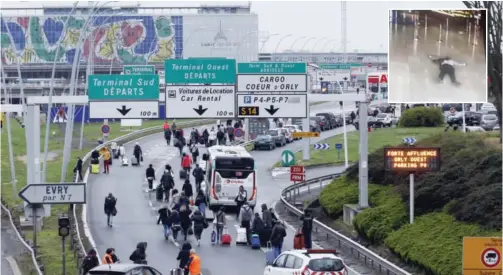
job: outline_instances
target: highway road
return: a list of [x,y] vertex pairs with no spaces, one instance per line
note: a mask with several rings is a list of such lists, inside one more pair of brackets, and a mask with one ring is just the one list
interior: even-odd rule
[[[162,133],[139,139],[140,144],[145,152],[143,167],[120,167],[118,160],[113,163],[110,174],[91,175],[88,182],[88,224],[101,256],[107,248],[112,247],[116,249],[118,257],[124,261],[129,263],[129,256],[135,248],[138,242],[144,241],[148,242],[147,253],[148,263],[164,274],[168,274],[171,269],[177,266],[176,257],[179,249],[170,241],[163,240],[162,226],[157,225],[156,204],[150,202],[149,195],[145,190],[144,174],[148,163],[152,163],[156,169],[168,163],[173,167],[177,176],[180,168],[180,159],[175,148],[166,146]],[[203,233],[201,247],[195,249],[202,258],[203,275],[230,274],[255,275],[263,273],[265,260],[262,252],[252,250],[248,247],[233,246],[229,247],[214,246],[210,244],[210,228]],[[279,197],[280,191],[290,183],[285,181],[275,182],[268,170],[280,159],[280,154],[283,149],[298,150],[302,148],[302,141],[297,141],[277,150],[252,152],[258,172],[258,205],[265,203],[270,207]],[[118,199],[117,206],[118,214],[115,219],[113,228],[107,228],[103,207],[104,199],[111,191]],[[338,102],[333,102],[312,106],[311,113],[323,111],[339,112],[340,108]],[[230,232],[235,237],[235,227],[237,223],[234,212],[227,215]],[[320,138],[315,138],[313,142],[338,134],[342,134],[342,127],[329,131],[323,132]],[[292,249],[292,239],[294,232],[289,230],[283,249]],[[126,146],[128,154],[132,155],[133,142]],[[176,188],[180,189],[182,184],[181,180],[176,180]],[[354,105],[347,104],[348,110],[354,109]],[[192,236],[188,238],[194,246],[195,242]],[[205,149],[200,149],[200,156],[204,153]],[[159,170],[159,177],[163,170]],[[351,125],[349,129],[355,129]]]

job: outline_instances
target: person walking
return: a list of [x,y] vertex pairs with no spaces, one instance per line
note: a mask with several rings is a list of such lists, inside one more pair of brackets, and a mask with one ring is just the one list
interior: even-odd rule
[[105,198],[104,207],[104,211],[107,216],[107,225],[110,227],[114,226],[113,225],[113,218],[117,213],[116,207],[117,199],[118,198],[114,197],[112,193],[108,193],[110,194]]
[[264,234],[264,224],[261,218],[259,213],[255,213],[255,216],[254,216],[251,229],[253,234],[255,234],[259,235],[260,242],[262,247],[265,247],[267,244],[268,239],[269,241],[269,236],[266,237]]
[[276,258],[281,254],[284,238],[287,236],[285,226],[281,223],[283,222],[278,222],[274,227],[271,234],[270,241],[272,245],[275,252],[275,258]]
[[182,232],[184,236],[184,241],[187,241],[187,238],[189,234],[189,229],[191,228],[192,222],[190,218],[190,216],[192,212],[186,204],[182,204],[180,207],[179,212],[181,228],[182,228]]
[[73,170],[73,172],[77,174],[79,178],[80,182],[81,181],[83,180],[82,171],[83,162],[81,158],[79,157],[77,157],[77,161],[76,165]]
[[164,133],[164,137],[166,141],[168,147],[169,146],[171,145],[171,138],[172,132],[168,129],[169,130],[165,130]]
[[194,236],[195,236],[197,242],[197,246],[200,246],[200,243],[203,230],[208,227],[208,225],[205,218],[200,211],[198,209],[194,211],[194,213],[191,218],[193,225]]
[[189,274],[189,269],[188,271],[187,264],[189,263],[190,257],[190,252],[192,248],[191,244],[189,242],[185,242],[182,246],[182,247],[178,254],[177,259],[179,262],[179,268],[184,270],[184,273],[185,275]]
[[133,263],[138,264],[147,264],[147,262],[146,257],[147,257],[146,253],[147,243],[145,242],[141,242],[137,244],[136,248],[132,253],[129,258]]
[[194,205],[197,207],[203,216],[204,217],[206,216],[205,212],[207,199],[203,191],[200,189],[197,194]]
[[126,151],[124,145],[120,145],[118,149],[121,162],[122,164],[123,159],[126,155]]
[[97,253],[95,249],[90,249],[87,254],[82,261],[81,266],[81,270],[83,275],[87,274],[90,270],[97,266],[99,266],[99,260],[97,256]]
[[172,189],[173,189],[175,184],[174,182],[172,170],[170,165],[165,165],[165,170],[160,180],[160,182],[163,188],[164,192],[164,198],[166,202],[169,202],[170,193]]
[[187,177],[191,176],[190,175],[190,171],[192,163],[191,157],[187,154],[183,153],[182,162],[182,170],[183,168],[186,172]]
[[226,226],[225,208],[222,205],[218,211],[215,218],[216,224],[215,223],[216,228],[217,238],[216,242],[218,245],[221,241],[223,230]]
[[182,191],[185,195],[188,199],[189,197],[189,201],[190,203],[190,198],[193,197],[193,189],[191,184],[189,180],[187,179],[186,179],[182,187]]
[[200,166],[196,163],[195,167],[192,173],[193,176],[195,180],[196,191],[199,192],[201,189],[201,183],[203,182],[204,178],[204,172]]
[[313,222],[313,218],[309,209],[305,209],[304,213],[305,214],[301,215],[300,219],[302,222],[302,228],[301,228],[304,238],[304,248],[309,249],[313,248],[312,247],[312,236]]
[[153,182],[156,178],[155,177],[155,171],[152,164],[149,164],[149,166],[146,170],[146,178],[148,183],[148,187],[149,191],[152,191],[153,189]]
[[189,260],[186,267],[189,271],[189,275],[201,275],[201,265],[200,258],[196,253],[195,249],[191,249],[190,251],[190,255]]
[[114,263],[113,258],[113,252],[114,252],[112,248],[108,248],[106,251],[105,255],[104,255],[102,263],[105,264],[112,264]]
[[197,159],[199,155],[199,151],[197,145],[197,140],[195,143],[191,143],[190,148],[190,152],[192,156],[192,159],[194,163],[197,163]]
[[237,205],[238,212],[237,213],[237,218],[239,218],[239,212],[241,208],[247,200],[247,192],[242,185],[239,187],[238,193],[235,199],[235,201]]
[[103,152],[103,156],[104,172],[105,174],[109,174],[110,167],[110,163],[111,155],[108,149],[106,148],[104,148]]
[[157,223],[158,224],[162,223],[163,227],[164,237],[166,240],[169,238],[170,228],[170,219],[171,213],[167,207],[164,207],[158,210],[159,217]]
[[138,166],[140,166],[140,164],[143,159],[143,153],[141,147],[137,141],[134,147],[133,154],[136,159]]
[[120,263],[120,259],[117,257],[115,248],[111,248],[112,252],[111,256],[112,255],[113,264],[114,263]]
[[171,226],[171,228],[173,240],[174,243],[177,244],[177,239],[179,231],[180,233],[181,228],[181,224],[179,212],[177,210],[173,210],[171,213],[171,215],[169,217],[169,223]]
[[245,228],[246,230],[247,243],[250,244],[250,240],[251,236],[250,232],[251,222],[254,213],[250,206],[249,206],[247,202],[246,201],[240,209],[239,213],[239,217],[241,228]]

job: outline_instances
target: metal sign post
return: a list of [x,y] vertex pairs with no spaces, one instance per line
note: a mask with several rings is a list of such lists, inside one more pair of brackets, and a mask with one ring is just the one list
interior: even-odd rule
[[410,204],[410,224],[413,224],[414,220],[414,183],[415,177],[414,173],[410,173],[409,176],[410,199],[409,197]]

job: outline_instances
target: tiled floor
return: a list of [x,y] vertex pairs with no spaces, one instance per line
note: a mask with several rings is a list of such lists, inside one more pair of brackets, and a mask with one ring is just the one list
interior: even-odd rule
[[[469,35],[465,29],[459,31],[452,29],[445,33],[445,28],[441,31],[439,26],[430,26],[425,30],[424,26],[402,26],[390,25],[389,32],[390,36],[389,59],[389,102],[417,103],[468,102],[485,102],[487,92],[486,85],[487,81],[486,72],[485,50],[481,35],[476,35],[478,43],[474,48],[474,31]],[[442,84],[438,82],[439,67],[430,61],[429,55],[442,56],[448,56],[461,63],[466,63],[467,67],[456,67],[456,77],[462,85],[458,87],[453,86],[447,76]],[[440,37],[443,43],[437,43]]]

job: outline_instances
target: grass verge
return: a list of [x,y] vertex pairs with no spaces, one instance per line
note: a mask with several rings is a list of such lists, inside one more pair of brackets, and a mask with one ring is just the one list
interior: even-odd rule
[[[69,214],[69,209],[68,205],[52,205],[51,210],[51,216],[43,219],[44,227],[38,234],[37,252],[41,263],[44,267],[45,274],[61,274],[61,240],[57,233],[57,219],[62,214]],[[4,128],[1,135],[1,149],[3,153],[1,157],[1,166],[2,202],[6,204],[11,210],[14,219],[19,220],[19,216],[24,214],[16,206],[22,205],[22,201],[13,191],[11,183],[11,176],[8,146],[7,132]],[[26,137],[24,129],[14,120],[11,120],[11,129],[13,144],[15,163],[15,167],[17,186],[17,191],[21,190],[27,183],[26,176],[26,165],[24,160],[26,153]],[[51,125],[51,136],[54,131],[56,134],[50,138],[49,147],[49,152],[58,152],[57,157],[47,163],[47,182],[60,182],[62,162],[62,149],[64,142],[62,137],[65,133],[60,133],[59,125]],[[98,144],[96,141],[101,137],[101,124],[90,124],[85,126],[84,131],[84,138],[86,141],[83,150],[72,150],[70,159],[72,160],[77,156],[83,156]],[[66,261],[67,269],[69,274],[75,274],[80,260],[77,253],[72,248],[70,240],[67,243]],[[120,132],[120,123],[109,123],[112,129],[110,134],[109,139],[114,139],[120,136],[127,134],[127,132]],[[146,128],[162,125],[163,120],[151,120],[144,122],[141,128]],[[161,131],[159,128],[136,136],[130,139],[135,139]],[[32,241],[33,234],[31,230],[23,230],[24,235],[27,240]],[[67,181],[71,181],[73,166],[72,161],[68,167],[67,176]],[[45,127],[41,127],[41,148],[43,148],[43,142],[45,134]],[[189,126],[193,126],[210,123],[206,121]],[[184,120],[177,120],[178,124]],[[27,270],[33,270],[28,267]]]
[[[430,128],[423,127],[419,128],[378,128],[368,133],[368,151],[372,152],[381,147],[387,145],[396,145],[402,143],[403,138],[412,136],[419,140],[432,135],[433,134],[441,132],[444,128],[440,127]],[[336,164],[344,162],[344,149],[338,154],[335,148],[335,144],[344,144],[343,134],[340,134],[318,142],[319,143],[326,143],[330,145],[330,149],[326,150],[315,150],[311,148],[311,156],[310,160],[302,160],[302,152],[297,152],[296,154],[297,165],[302,165],[306,167],[312,166]],[[352,131],[347,134],[348,152],[348,162],[357,162],[359,157],[359,131]],[[282,163],[278,162],[274,167],[280,167]]]

